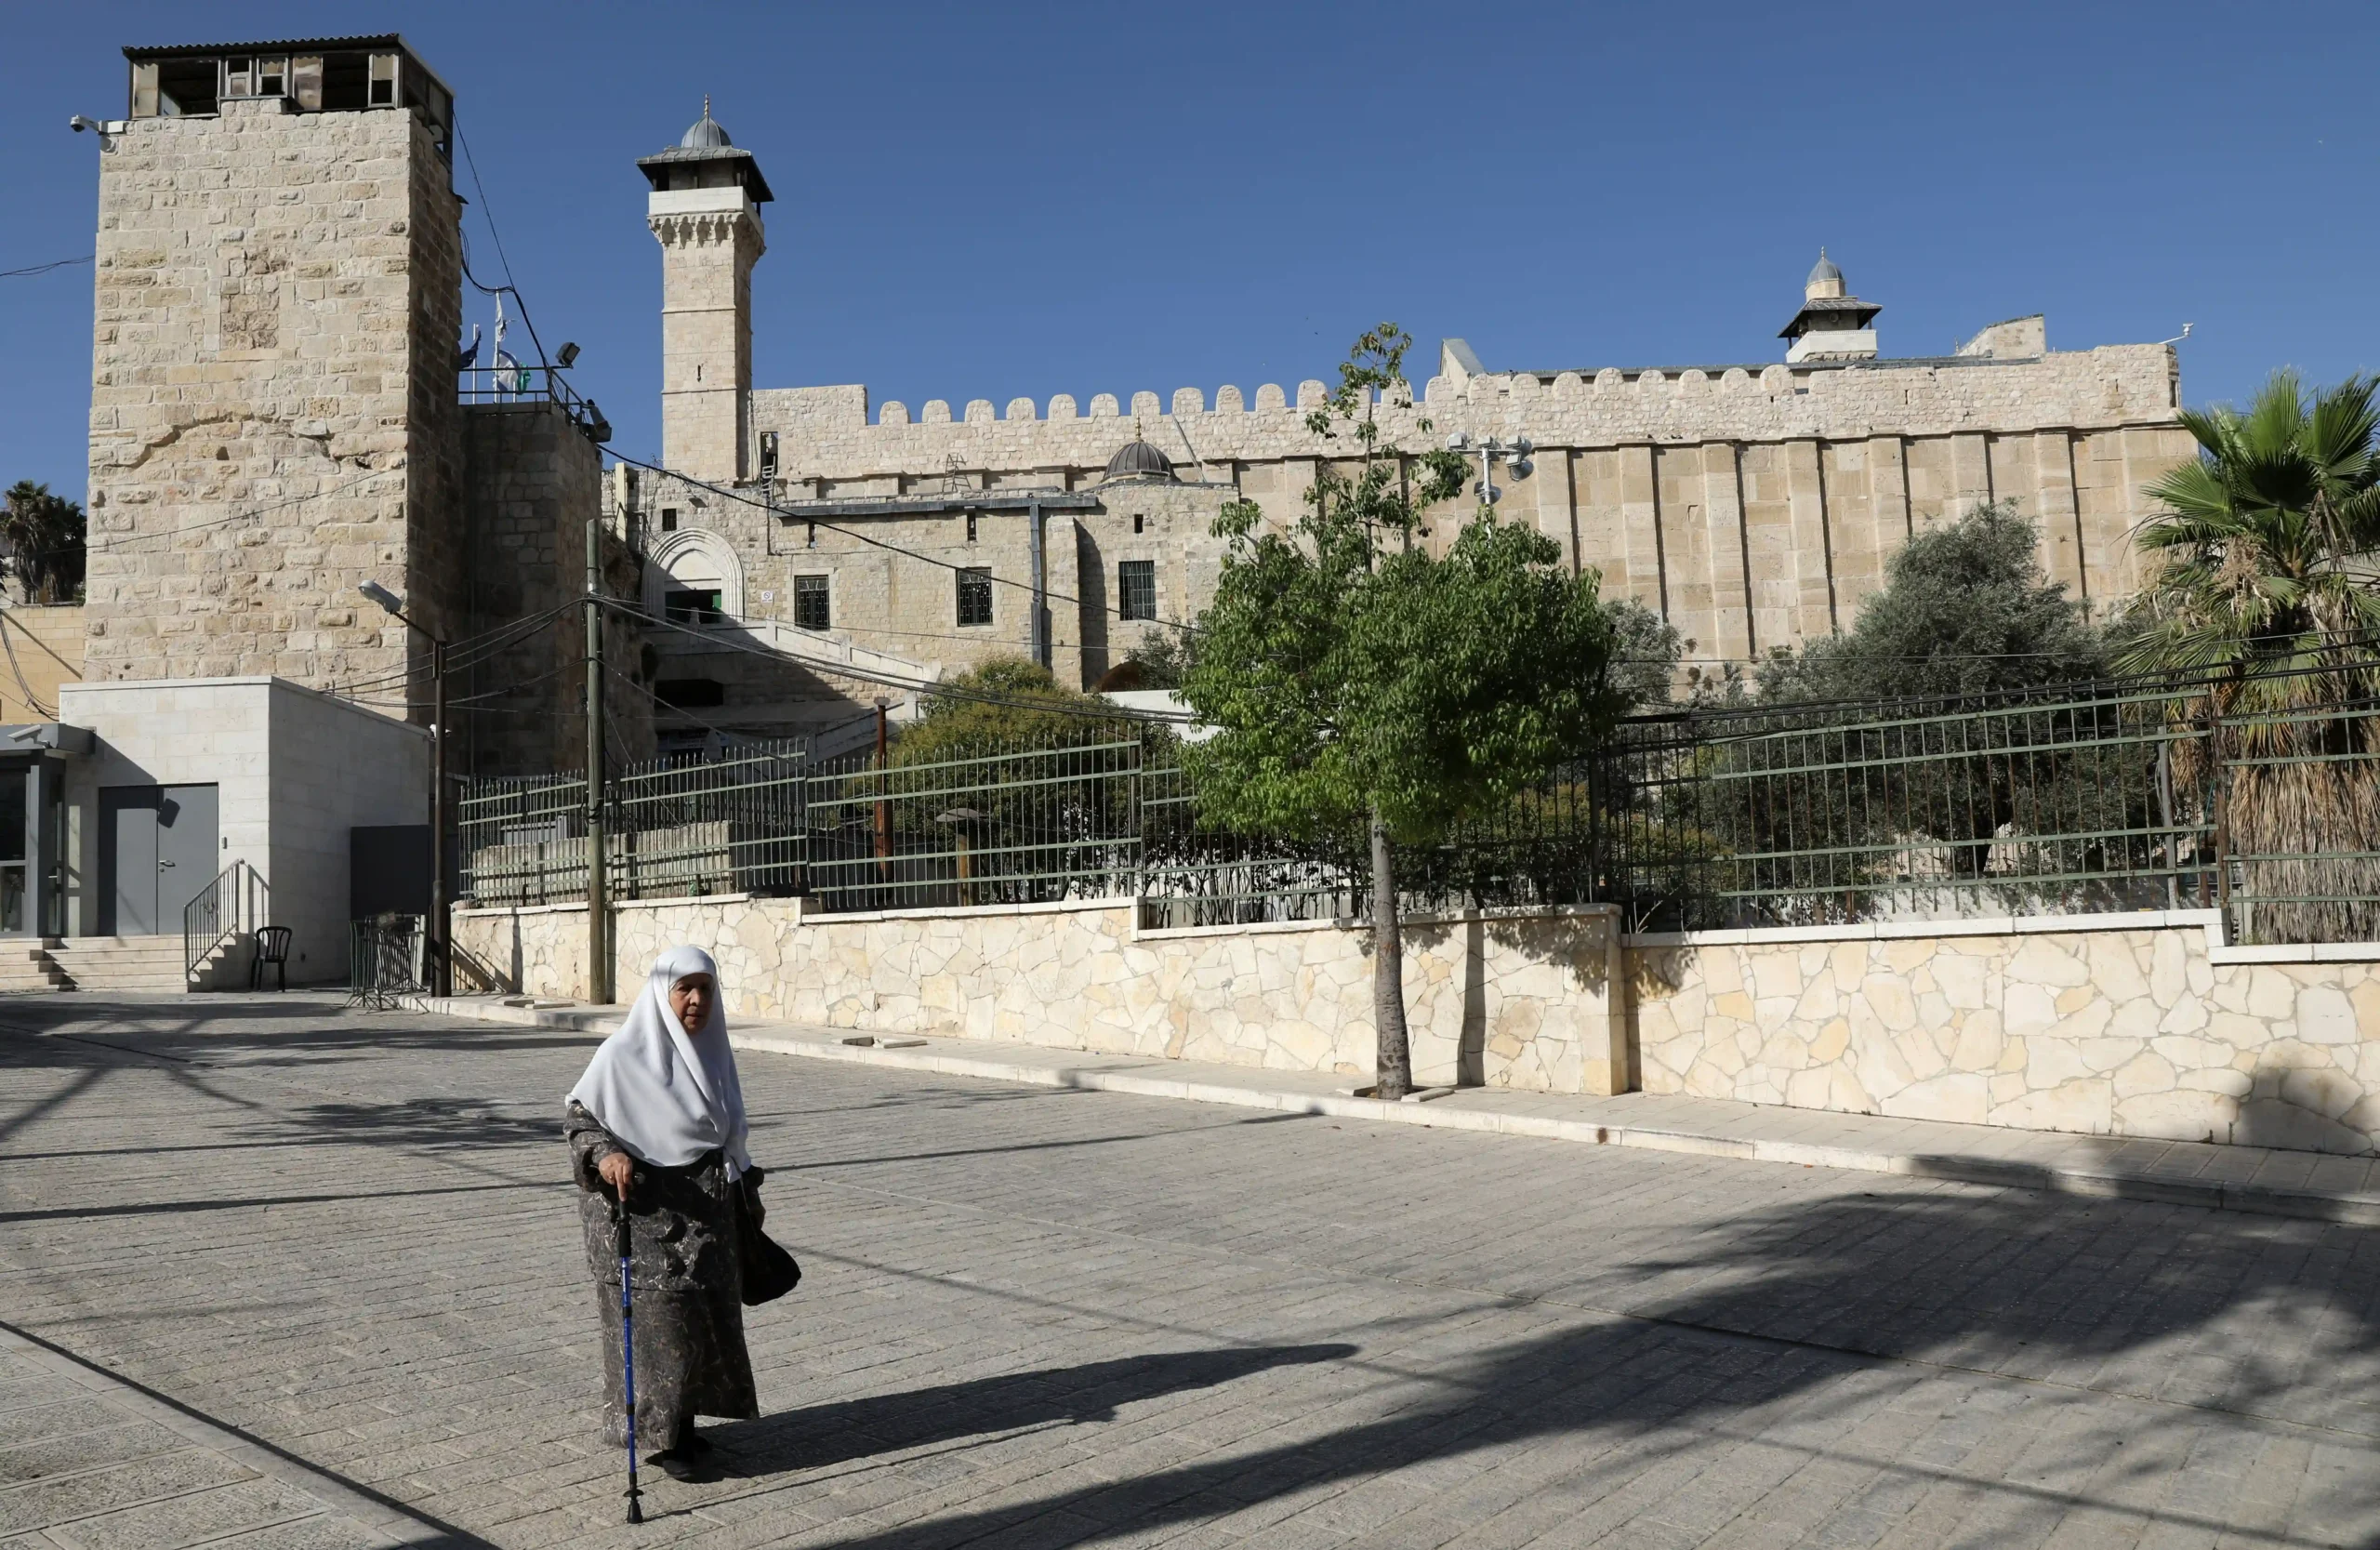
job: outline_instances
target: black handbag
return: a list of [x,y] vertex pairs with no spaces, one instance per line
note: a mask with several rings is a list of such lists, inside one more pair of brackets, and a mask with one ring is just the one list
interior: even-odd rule
[[760,1170],[753,1169],[743,1177],[735,1196],[742,1277],[740,1298],[745,1305],[758,1305],[786,1295],[799,1286],[801,1271],[792,1254],[763,1233],[755,1212]]

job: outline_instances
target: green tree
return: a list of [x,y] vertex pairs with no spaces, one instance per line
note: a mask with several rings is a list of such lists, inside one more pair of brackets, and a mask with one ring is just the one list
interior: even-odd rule
[[1690,643],[1662,616],[1633,599],[1618,599],[1606,605],[1614,637],[1614,655],[1608,677],[1622,697],[1627,712],[1656,709],[1671,703],[1677,667]]
[[[2148,769],[2067,751],[2119,730],[2106,714],[2050,691],[2107,677],[2107,647],[2082,604],[2042,571],[2034,525],[2008,503],[1987,503],[1911,538],[1889,562],[1884,586],[1863,603],[1852,631],[1773,656],[1755,673],[1762,705],[1775,713],[1752,722],[1765,735],[1735,738],[1715,756],[1726,801],[1707,820],[1738,856],[1737,887],[1800,886],[1813,909],[1844,916],[1861,913],[1867,884],[1926,873],[1911,841],[1940,841],[1950,878],[1971,889],[1983,883],[1996,841],[2024,835],[2131,831],[2150,790]],[[2061,875],[2100,868],[2106,846],[2095,839],[2059,865],[2030,868]]]
[[2360,377],[2310,393],[2294,372],[2276,372],[2243,413],[2227,405],[2182,416],[2201,453],[2149,487],[2168,511],[2143,525],[2136,542],[2155,567],[2124,616],[2117,661],[2126,671],[2203,674],[2208,686],[2174,701],[2173,717],[2211,733],[2180,745],[2179,773],[2215,790],[2230,853],[2270,859],[2248,862],[2251,888],[2284,901],[2259,906],[2261,934],[2299,941],[2380,934],[2371,854],[2380,850],[2380,723],[2371,708],[2380,690],[2380,589],[2375,589],[2375,552],[2380,550],[2380,456],[2375,456],[2375,381]]
[[1115,709],[1099,699],[1062,687],[1049,669],[1022,656],[999,656],[944,681],[945,694],[926,693],[920,719],[900,734],[890,761],[896,767],[932,763],[988,752],[1065,746],[1112,740],[1128,733],[1129,723],[1098,713]]
[[0,516],[0,541],[6,541],[7,569],[17,577],[26,603],[46,603],[73,601],[82,593],[86,552],[86,519],[81,505],[52,494],[46,484],[20,480],[7,491],[5,514]]
[[2038,562],[2036,528],[2009,502],[1979,504],[1960,519],[1914,536],[1889,562],[1885,586],[1864,602],[1850,633],[1812,642],[1801,654],[1772,658],[1758,674],[1764,697],[1772,700],[1946,700],[1989,696],[2103,677],[2108,667],[2106,647],[2082,603],[2046,576]]
[[1387,324],[1356,340],[1334,394],[1306,420],[1312,432],[1342,441],[1344,457],[1322,464],[1293,531],[1269,530],[1253,502],[1228,504],[1214,528],[1231,545],[1180,692],[1216,736],[1183,750],[1203,820],[1247,831],[1369,841],[1378,1095],[1401,1097],[1413,1083],[1402,992],[1395,851],[1441,839],[1462,817],[1506,801],[1594,746],[1624,701],[1606,675],[1615,650],[1611,619],[1596,600],[1597,576],[1566,576],[1552,540],[1482,512],[1438,558],[1411,542],[1425,507],[1456,497],[1469,480],[1465,460],[1443,449],[1410,455],[1385,441],[1373,411],[1377,394],[1409,402],[1401,365],[1410,337]]

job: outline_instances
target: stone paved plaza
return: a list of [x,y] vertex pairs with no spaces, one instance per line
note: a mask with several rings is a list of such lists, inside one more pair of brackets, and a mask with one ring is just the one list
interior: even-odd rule
[[[403,1509],[402,1539],[451,1545],[1248,1546],[2234,1546],[2380,1544],[2380,1230],[2156,1205],[1028,1088],[748,1053],[741,1061],[777,1231],[806,1265],[803,1288],[749,1320],[764,1419],[719,1428],[726,1477],[694,1487],[654,1479],[647,1525],[620,1524],[616,1455],[595,1441],[596,1323],[563,1178],[557,1110],[592,1040],[567,1033],[343,1012],[322,997],[11,998],[0,1005],[0,1320],[32,1343],[110,1371],[358,1499]],[[45,1434],[55,1398],[0,1363],[0,1547],[287,1549],[353,1543],[287,1478],[235,1480],[122,1422]],[[274,1523],[216,1506],[236,1490],[276,1497]]]

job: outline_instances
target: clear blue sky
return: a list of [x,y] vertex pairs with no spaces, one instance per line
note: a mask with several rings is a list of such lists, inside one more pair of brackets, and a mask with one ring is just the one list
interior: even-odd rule
[[[736,143],[756,152],[777,194],[755,289],[760,386],[866,382],[878,402],[1116,393],[1323,378],[1362,327],[1393,318],[1424,342],[1463,335],[1492,368],[1775,360],[1804,275],[1824,243],[1881,316],[1886,354],[1938,353],[1984,323],[2045,311],[2053,348],[2160,339],[2196,323],[2182,365],[2191,402],[2241,398],[2281,364],[2325,380],[2373,365],[2380,126],[2368,107],[2380,8],[2367,5],[1634,6],[969,5],[214,4],[9,5],[0,16],[10,86],[0,97],[0,270],[90,252],[98,147],[65,120],[124,112],[122,46],[401,30],[453,86],[485,199],[462,177],[476,268],[498,272],[489,212],[548,345],[581,342],[580,387],[602,402],[625,451],[656,452],[657,261],[632,160],[676,140],[708,92]],[[0,483],[27,476],[83,493],[91,272],[83,266],[0,284]]]

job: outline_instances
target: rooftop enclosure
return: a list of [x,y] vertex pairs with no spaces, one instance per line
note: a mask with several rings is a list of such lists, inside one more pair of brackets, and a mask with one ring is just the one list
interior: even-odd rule
[[440,153],[447,155],[454,116],[452,93],[397,34],[337,38],[125,48],[129,66],[127,118],[210,116],[231,101],[272,100],[302,113],[342,113],[402,107],[415,111],[430,126]]

